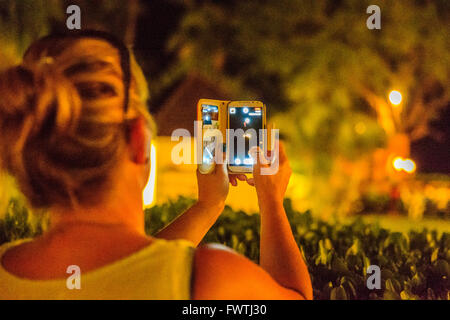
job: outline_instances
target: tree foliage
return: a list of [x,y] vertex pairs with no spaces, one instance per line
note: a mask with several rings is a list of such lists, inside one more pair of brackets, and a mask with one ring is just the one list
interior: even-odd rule
[[63,0],[14,0],[0,2],[0,70],[14,63],[18,63],[26,48],[35,40],[51,32],[61,32],[66,30],[66,8],[70,5],[75,4],[79,6],[81,10],[82,29],[90,28],[109,31],[131,45],[133,44],[137,18],[139,11],[139,0],[125,1],[118,0],[110,1],[93,1],[79,0],[75,1]]
[[[212,77],[221,77],[224,82],[232,84],[244,98],[260,98],[267,102],[272,110],[290,110],[278,118],[279,126],[287,129],[287,135],[307,148],[350,155],[355,151],[369,150],[380,144],[380,132],[373,126],[374,119],[388,136],[402,131],[414,140],[428,134],[428,123],[449,101],[450,60],[449,5],[447,1],[385,1],[381,3],[381,30],[369,30],[366,26],[366,10],[371,1],[350,0],[346,1],[316,0],[262,0],[225,2],[205,1],[192,1],[177,33],[172,40],[171,48],[179,52],[181,64],[188,70],[196,69]],[[401,90],[405,98],[401,112],[393,111],[386,98],[391,89]]]
[[63,18],[64,12],[61,8],[61,1],[57,0],[49,0],[51,1],[40,0],[34,1],[28,0],[22,1],[0,1],[0,70],[14,63],[17,63],[25,50],[32,41],[48,33],[50,30],[52,22]]

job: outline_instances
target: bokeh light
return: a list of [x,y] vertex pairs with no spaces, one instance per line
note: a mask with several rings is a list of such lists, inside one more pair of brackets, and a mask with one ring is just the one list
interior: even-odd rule
[[389,97],[390,102],[394,105],[398,105],[400,104],[402,100],[402,96],[400,92],[396,90],[394,90],[390,92]]
[[416,166],[415,162],[411,159],[404,159],[400,157],[395,157],[392,163],[392,164],[395,170],[401,172],[399,171],[404,171],[408,173],[412,173],[415,172],[416,168]]

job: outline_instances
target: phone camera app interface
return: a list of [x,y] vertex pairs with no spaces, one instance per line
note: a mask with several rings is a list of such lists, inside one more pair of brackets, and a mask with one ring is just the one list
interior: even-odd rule
[[[238,166],[253,167],[253,161],[249,154],[250,147],[259,146],[261,147],[262,143],[259,138],[259,131],[262,127],[263,121],[262,108],[258,107],[229,107],[229,129],[233,129],[234,131],[230,133],[230,139],[234,139],[230,146],[234,149],[229,151],[230,166]],[[244,142],[244,146],[239,148],[239,144],[243,144]]]

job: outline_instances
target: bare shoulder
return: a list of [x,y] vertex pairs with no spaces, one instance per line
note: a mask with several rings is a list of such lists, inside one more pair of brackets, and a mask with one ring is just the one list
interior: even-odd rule
[[5,270],[9,272],[13,273],[18,276],[24,277],[28,277],[32,278],[32,275],[37,271],[35,267],[32,267],[34,261],[41,261],[42,257],[36,254],[36,240],[32,241],[28,241],[14,246],[8,249],[1,258],[1,263]]
[[263,299],[304,299],[299,293],[281,286],[262,268],[245,257],[225,246],[217,244],[209,244],[196,249],[194,261],[194,269],[192,295],[193,299]]

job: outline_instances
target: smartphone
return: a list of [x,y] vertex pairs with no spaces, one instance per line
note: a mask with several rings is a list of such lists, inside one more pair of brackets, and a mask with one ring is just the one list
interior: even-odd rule
[[253,170],[253,161],[248,151],[255,146],[259,146],[263,152],[265,152],[264,143],[265,135],[259,130],[266,129],[266,107],[261,101],[233,101],[228,103],[227,112],[228,123],[227,124],[227,143],[228,171],[234,173],[251,173]]
[[223,120],[220,112],[226,107],[227,101],[208,99],[200,99],[198,106],[198,120],[201,121],[202,129],[202,136],[201,159],[199,165],[199,169],[200,173],[205,174],[212,172],[215,166],[216,148],[223,145],[225,139],[222,133],[222,128],[224,128]]

